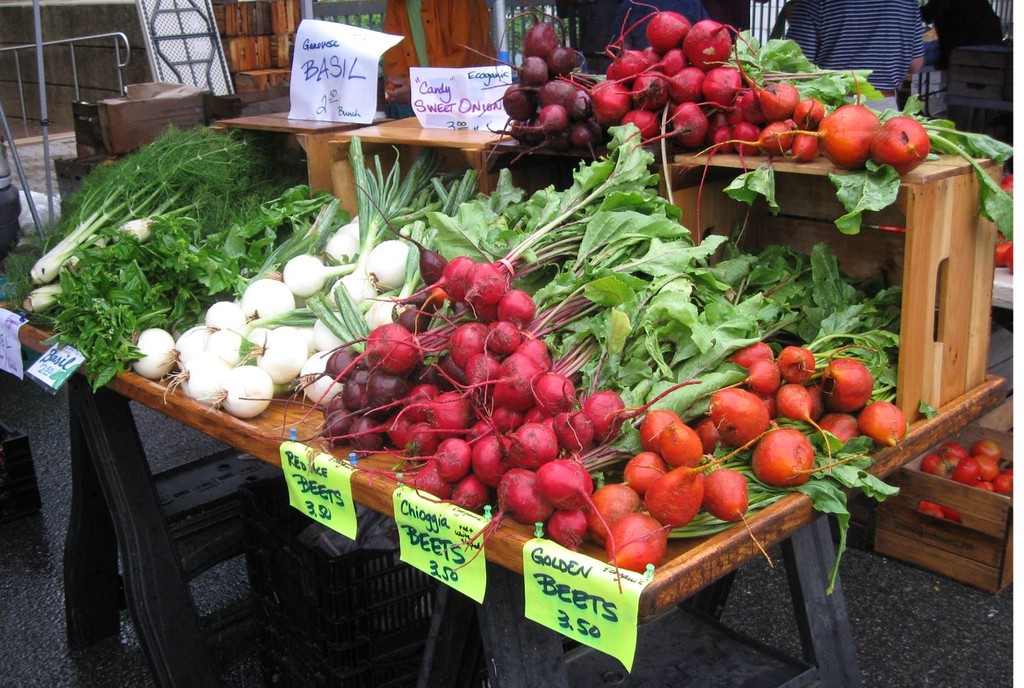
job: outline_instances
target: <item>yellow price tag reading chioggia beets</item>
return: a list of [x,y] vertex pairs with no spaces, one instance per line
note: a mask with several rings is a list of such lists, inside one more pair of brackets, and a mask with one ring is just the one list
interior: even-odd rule
[[303,512],[312,519],[355,541],[357,533],[356,511],[351,489],[351,477],[354,469],[325,453],[317,453],[314,449],[297,442],[284,442],[280,449],[281,463],[288,487],[291,506]]
[[535,538],[527,541],[523,551],[525,606],[526,617],[558,633],[618,659],[627,671],[631,670],[636,649],[639,597],[648,580],[643,574],[623,570],[543,538]]
[[489,521],[485,518],[453,504],[443,502],[407,486],[399,486],[393,494],[394,513],[400,539],[400,559],[479,603],[483,602],[486,590],[486,560],[482,531]]

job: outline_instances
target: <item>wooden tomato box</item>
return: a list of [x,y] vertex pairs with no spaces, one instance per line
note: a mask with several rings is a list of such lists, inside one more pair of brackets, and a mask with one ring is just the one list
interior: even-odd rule
[[[673,200],[682,210],[682,222],[698,236],[709,233],[731,234],[743,226],[741,244],[745,250],[756,251],[770,244],[781,244],[807,254],[816,243],[824,242],[837,254],[840,270],[854,277],[883,276],[889,285],[903,285],[896,402],[911,422],[920,417],[921,400],[937,409],[985,382],[987,366],[996,232],[994,224],[978,216],[978,181],[972,166],[956,156],[940,156],[904,176],[895,203],[882,211],[864,213],[861,232],[853,236],[840,233],[833,220],[845,214],[828,175],[839,171],[823,158],[811,163],[773,161],[778,213],[772,214],[761,197],[752,206],[730,199],[723,191],[741,170],[758,167],[766,158],[719,154],[714,156],[701,186],[705,159],[686,154],[676,157],[672,172]],[[999,173],[998,165],[991,161],[980,162],[992,176]]]
[[[999,593],[1012,582],[1013,501],[1011,496],[990,492],[921,471],[921,460],[932,448],[888,477],[887,481],[899,487],[900,493],[877,506],[873,547],[877,553],[938,573],[991,593]],[[966,446],[981,438],[993,439],[1004,449],[1004,463],[1012,467],[1012,435],[970,423],[950,439]],[[920,512],[917,507],[923,499],[958,511],[961,523]]]
[[1012,101],[1013,49],[1008,46],[998,45],[996,46],[965,46],[954,48],[949,59],[948,95],[979,99]]

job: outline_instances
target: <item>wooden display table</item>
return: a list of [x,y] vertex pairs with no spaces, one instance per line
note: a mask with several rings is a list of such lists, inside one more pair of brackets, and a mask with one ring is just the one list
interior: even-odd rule
[[[166,386],[125,372],[94,393],[82,375],[74,375],[69,383],[73,500],[65,551],[65,590],[69,643],[81,648],[119,631],[118,602],[122,577],[125,596],[150,667],[159,685],[216,686],[216,674],[164,519],[128,401],[138,402],[209,436],[270,463],[280,465],[279,447],[294,427],[298,440],[316,446],[320,413],[303,418],[303,409],[276,403],[257,419],[246,421],[204,407],[178,393],[167,395]],[[810,499],[796,492],[748,518],[750,534],[741,525],[705,539],[670,542],[669,554],[641,595],[639,614],[641,623],[647,623],[760,554],[751,534],[766,548],[783,545],[806,662],[817,664],[822,686],[858,686],[860,679],[840,583],[830,597],[825,595],[827,576],[835,554],[826,520],[813,510]],[[477,610],[493,688],[567,686],[561,638],[522,616],[522,553],[531,529],[506,520],[487,541],[486,552],[491,568],[486,599]],[[1005,398],[1005,379],[991,376],[969,393],[942,407],[935,419],[916,421],[900,447],[879,451],[870,472],[883,477]],[[355,500],[379,512],[393,515],[392,493],[397,482],[358,470],[351,481]],[[26,324],[19,331],[23,345],[42,352],[48,334]],[[456,607],[468,600],[458,594],[441,596],[456,608],[444,620],[450,631],[466,623]],[[445,685],[446,661],[426,662],[427,685]],[[360,465],[387,469],[392,461],[367,458]],[[427,657],[441,656],[434,646],[443,634],[433,634]],[[604,560],[603,554],[589,546],[585,552]],[[347,453],[324,446],[324,450],[344,458]],[[117,550],[122,559],[118,576]]]
[[307,159],[307,170],[309,186],[313,192],[332,190],[331,164],[327,143],[332,136],[342,132],[360,127],[358,124],[289,119],[286,112],[271,114],[247,116],[221,120],[212,125],[215,128],[232,128],[294,135],[305,152]]

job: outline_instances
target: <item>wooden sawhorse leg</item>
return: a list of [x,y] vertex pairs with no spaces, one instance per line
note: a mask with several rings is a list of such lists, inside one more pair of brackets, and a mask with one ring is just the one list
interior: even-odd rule
[[[72,460],[76,483],[65,552],[65,574],[69,643],[80,648],[119,630],[112,597],[116,588],[116,560],[111,549],[110,528],[112,524],[121,558],[126,603],[155,682],[160,686],[188,688],[216,687],[219,683],[215,666],[205,644],[199,618],[157,496],[155,484],[131,412],[128,400],[104,388],[93,393],[84,377],[72,376],[69,381]],[[91,575],[97,579],[91,583],[86,579]]]
[[828,575],[834,560],[835,550],[827,518],[819,517],[815,521],[800,529],[781,545],[805,661],[818,667],[820,685],[824,688],[859,688],[861,681],[848,614],[839,577],[831,594],[826,594]]
[[479,685],[479,680],[463,681],[459,671],[465,663],[476,661],[475,652],[464,652],[469,634],[479,633],[490,688],[569,688],[561,636],[524,617],[525,602],[522,576],[497,565],[487,564],[487,593],[482,605],[457,592],[442,589],[435,607],[430,634],[417,688],[460,688]]

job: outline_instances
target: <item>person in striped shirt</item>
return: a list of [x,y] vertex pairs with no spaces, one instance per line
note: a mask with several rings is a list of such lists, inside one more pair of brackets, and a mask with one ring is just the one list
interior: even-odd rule
[[895,95],[906,77],[919,71],[924,65],[923,27],[917,0],[794,0],[788,8],[788,26],[786,36],[799,44],[806,57],[819,68],[837,70],[872,70],[867,80],[884,95],[883,100],[863,101],[866,105],[879,110],[887,108],[899,109]]

